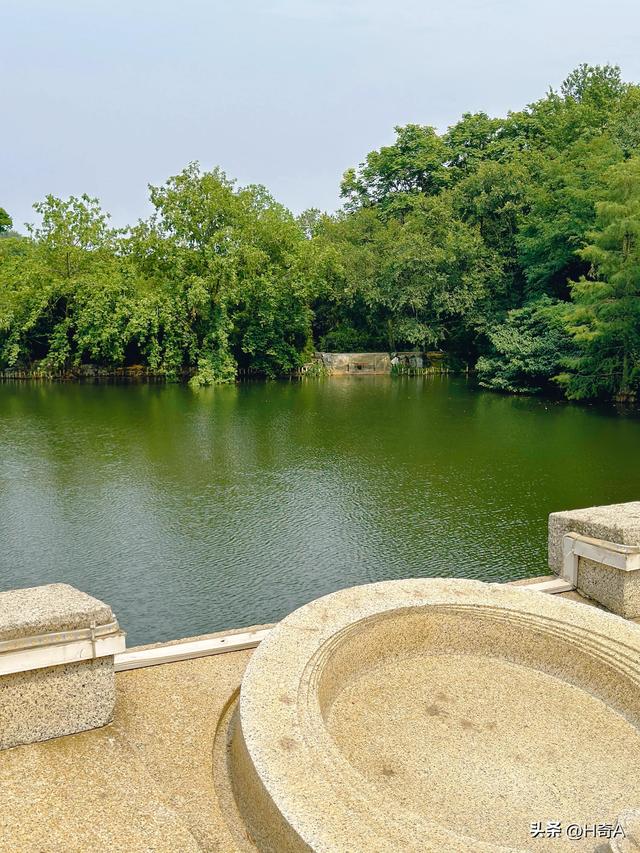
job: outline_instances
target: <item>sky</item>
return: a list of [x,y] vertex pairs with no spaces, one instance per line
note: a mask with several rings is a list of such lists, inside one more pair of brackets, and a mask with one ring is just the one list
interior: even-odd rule
[[345,169],[362,161],[369,151],[394,141],[394,126],[413,122],[445,129],[467,111],[503,115],[544,95],[581,62],[620,64],[626,80],[640,81],[640,2],[634,0],[321,0],[59,0],[0,0],[0,206],[7,209],[19,231],[36,217],[30,206],[49,193],[63,197],[85,193],[99,198],[116,226],[132,223],[149,213],[147,184],[159,184],[195,159],[206,169],[218,165],[241,185],[260,182],[296,214],[311,206],[331,211],[339,207],[339,181]]

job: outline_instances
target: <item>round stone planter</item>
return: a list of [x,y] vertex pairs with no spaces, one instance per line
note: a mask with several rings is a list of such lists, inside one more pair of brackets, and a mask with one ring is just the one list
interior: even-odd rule
[[[229,764],[235,798],[253,843],[262,851],[332,851],[336,853],[375,853],[379,851],[441,851],[603,850],[609,843],[601,838],[570,839],[566,827],[615,824],[618,815],[640,804],[640,627],[583,604],[509,586],[460,580],[428,579],[383,582],[339,591],[300,608],[280,623],[254,653],[242,683],[239,704],[231,722]],[[547,826],[560,824],[562,836],[546,836]]]

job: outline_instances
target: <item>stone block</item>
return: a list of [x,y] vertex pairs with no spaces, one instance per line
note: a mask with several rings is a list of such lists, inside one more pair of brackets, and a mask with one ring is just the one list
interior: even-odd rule
[[112,720],[115,701],[114,654],[124,649],[124,635],[108,605],[66,584],[53,584],[0,593],[0,749],[66,735],[102,726]]
[[323,353],[316,354],[332,374],[384,374],[391,372],[391,358],[388,352],[348,353]]
[[[551,513],[549,517],[548,538],[548,555],[549,567],[557,574],[563,574],[563,539],[566,534],[573,533],[621,545],[640,546],[640,501]],[[627,618],[637,618],[640,614],[640,572],[623,570],[586,557],[580,557],[578,565],[578,590],[585,595],[603,605],[611,611]]]

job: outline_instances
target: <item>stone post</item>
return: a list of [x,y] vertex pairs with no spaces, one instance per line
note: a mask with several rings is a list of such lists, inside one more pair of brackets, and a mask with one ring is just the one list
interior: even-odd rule
[[579,592],[603,605],[612,612],[627,618],[640,618],[640,501],[551,513],[549,517],[548,555],[550,568],[556,573],[572,580]]
[[114,654],[125,649],[124,635],[108,605],[66,584],[53,584],[0,593],[0,749],[53,738],[103,726],[112,720],[115,700]]

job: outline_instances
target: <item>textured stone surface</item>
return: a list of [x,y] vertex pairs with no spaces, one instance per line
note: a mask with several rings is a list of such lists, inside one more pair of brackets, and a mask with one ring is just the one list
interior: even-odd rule
[[622,619],[573,601],[504,585],[440,579],[395,581],[342,590],[301,608],[281,622],[253,655],[243,679],[238,716],[232,728],[232,778],[241,812],[260,851],[328,850],[375,853],[398,850],[490,853],[529,850],[596,850],[593,839],[531,838],[529,825],[536,820],[578,824],[614,822],[618,814],[640,802],[640,629]]
[[[62,736],[105,725],[112,719],[115,700],[113,655],[0,676],[0,749]],[[54,584],[0,593],[0,640],[21,640],[57,632],[88,628],[92,622],[97,626],[112,622],[114,618],[111,608],[100,601],[66,584]]]
[[152,853],[195,853],[201,849],[193,836],[159,794],[154,781],[126,740],[114,735],[112,727],[42,743],[0,752],[0,850],[7,853]]
[[[565,534],[572,532],[624,545],[640,545],[640,501],[603,506],[553,513],[549,516],[548,552],[550,568],[557,574],[562,574],[562,542]],[[578,590],[603,605],[611,611],[627,618],[636,618],[640,616],[640,572],[626,572],[581,557],[578,566]]]
[[31,743],[104,726],[112,720],[115,701],[115,687],[112,656],[0,677],[0,750],[22,744]]
[[588,536],[626,545],[640,545],[640,501],[555,512],[549,515],[548,542],[549,566],[556,574],[560,574],[562,569],[562,539],[568,532],[575,532]]
[[246,837],[246,830],[232,814],[234,804],[227,794],[224,741],[218,751],[214,747],[217,730],[228,704],[237,693],[243,673],[253,650],[245,650],[116,674],[118,699],[114,724],[111,728],[140,755],[164,802],[180,816],[203,850],[218,853],[237,853]]
[[[438,655],[386,660],[382,665],[365,671],[336,697],[327,720],[327,729],[346,758],[367,780],[384,785],[390,796],[420,813],[443,817],[455,831],[498,845],[526,846],[533,812],[545,820],[589,823],[589,819],[628,801],[640,758],[640,740],[636,729],[621,716],[587,692],[558,679],[517,664],[476,655]],[[557,788],[560,777],[564,792],[559,802]],[[500,799],[500,814],[495,814],[497,795]]]
[[[225,732],[216,746],[216,735],[226,721],[225,713],[238,691],[241,679],[252,649],[124,672],[116,674],[117,703],[113,723],[102,729],[0,752],[0,850],[24,853],[84,853],[88,850],[169,853],[203,851],[210,853],[255,853],[235,808],[226,776]],[[222,636],[223,632],[185,640]]]
[[629,619],[640,617],[640,572],[626,572],[581,557],[579,561],[578,574],[578,589],[586,596],[600,603],[612,612]]
[[97,599],[82,592],[67,584],[54,584],[8,591],[0,593],[0,641],[60,631],[89,627],[92,621],[97,625],[103,625],[113,621],[114,617],[110,607]]

